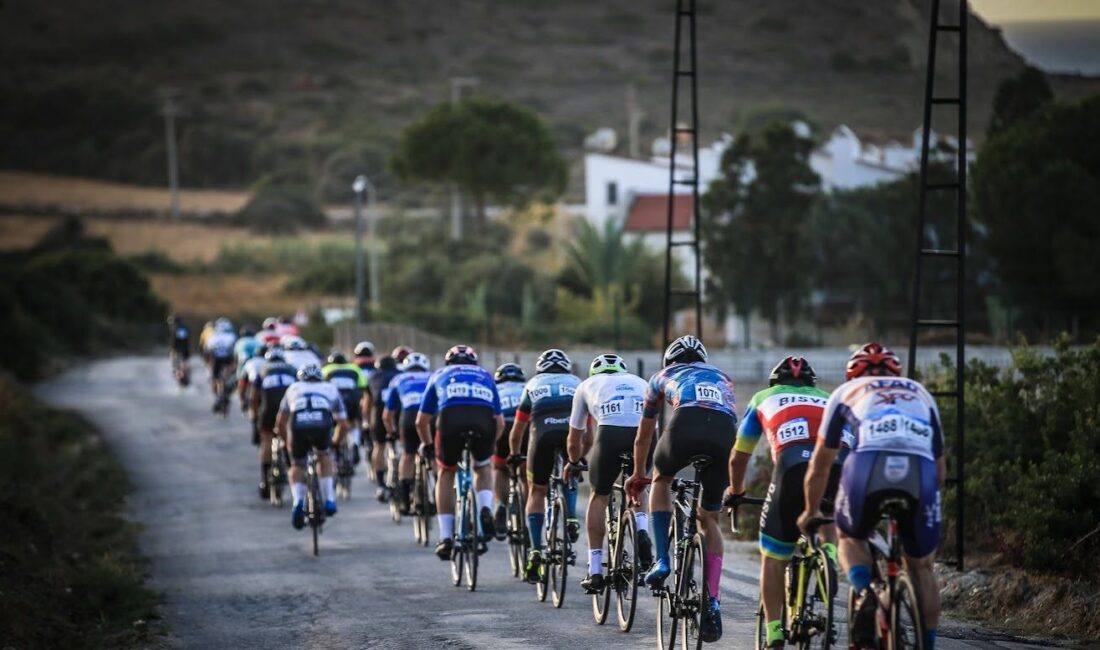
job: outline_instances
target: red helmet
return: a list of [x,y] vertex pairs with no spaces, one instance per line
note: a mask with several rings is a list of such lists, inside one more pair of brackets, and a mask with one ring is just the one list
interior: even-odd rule
[[390,356],[392,356],[398,364],[402,363],[408,355],[414,352],[412,348],[408,346],[399,345],[393,349]]
[[850,380],[857,377],[868,376],[900,376],[902,372],[901,364],[897,355],[889,349],[875,342],[871,342],[864,345],[851,356],[846,367],[846,379]]
[[477,353],[473,347],[459,344],[454,346],[448,350],[445,356],[445,365],[466,364],[476,364],[478,360]]

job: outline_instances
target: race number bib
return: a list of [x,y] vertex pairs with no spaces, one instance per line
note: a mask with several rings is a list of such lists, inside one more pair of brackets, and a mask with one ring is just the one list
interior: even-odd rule
[[418,406],[421,402],[423,397],[423,393],[418,391],[412,391],[401,395],[401,403],[403,409],[409,409]]
[[810,437],[810,430],[807,420],[803,418],[799,418],[790,420],[779,427],[776,434],[779,444],[785,444],[801,440],[808,440]]
[[353,390],[357,388],[357,381],[351,377],[343,376],[336,376],[329,380],[333,384],[341,391]]
[[604,417],[618,415],[622,415],[624,412],[624,407],[623,400],[619,399],[601,404],[598,409],[600,416]]
[[519,395],[501,395],[500,398],[502,410],[506,410],[515,409],[519,407],[521,400]]
[[720,404],[724,402],[721,390],[715,384],[696,384],[695,389],[696,401]]
[[899,414],[889,414],[866,423],[862,428],[866,441],[877,443],[895,439],[913,441],[921,441],[930,440],[932,433],[930,426]]
[[479,385],[463,383],[453,383],[446,386],[446,394],[448,398],[455,398],[459,399],[466,398],[478,399],[483,401],[492,402],[492,391],[486,387]]

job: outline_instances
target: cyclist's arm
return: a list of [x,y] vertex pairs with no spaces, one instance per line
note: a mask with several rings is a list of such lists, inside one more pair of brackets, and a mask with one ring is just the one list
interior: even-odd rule
[[812,455],[804,481],[805,512],[813,516],[818,512],[832,466],[835,464],[838,453],[838,447],[829,447],[825,438],[819,437]]
[[430,381],[425,388],[415,423],[418,435],[421,441],[425,445],[432,445],[430,426],[432,418],[434,417],[438,408],[438,396],[434,382]]
[[657,421],[655,416],[643,416],[639,424],[634,445],[634,476],[645,476],[648,454],[656,427]]
[[275,425],[275,432],[281,437],[285,439],[286,437],[286,426],[288,417],[285,411],[280,410],[277,415]]
[[730,492],[734,494],[743,494],[745,490],[744,481],[750,459],[763,432],[763,428],[754,406],[751,402],[739,425],[735,444],[731,451],[729,462]]
[[368,425],[371,421],[370,417],[373,404],[373,399],[370,390],[364,391],[361,403],[361,414],[363,422]]
[[495,415],[496,429],[496,433],[493,440],[496,440],[501,435],[505,426],[505,421],[502,413],[498,413]]
[[432,416],[420,410],[417,415],[415,423],[418,435],[422,443],[426,445],[431,445],[432,441],[430,435],[430,424]]
[[523,435],[528,425],[529,415],[521,412],[517,410],[511,431],[509,435],[509,450],[512,455],[523,453],[519,447],[522,442]]
[[395,411],[389,408],[383,409],[383,421],[387,435],[393,436],[396,429],[396,415]]

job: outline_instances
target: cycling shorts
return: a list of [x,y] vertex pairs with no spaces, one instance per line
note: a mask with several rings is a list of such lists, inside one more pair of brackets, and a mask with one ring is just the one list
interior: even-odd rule
[[407,418],[401,417],[399,427],[399,436],[402,443],[402,448],[405,453],[414,454],[418,452],[421,441],[414,422],[412,418]]
[[463,449],[463,435],[467,432],[473,432],[475,436],[471,445],[472,454],[475,462],[488,461],[493,453],[494,439],[496,432],[496,421],[492,407],[472,404],[461,404],[442,408],[439,414],[434,438],[437,462],[442,469],[454,469],[461,458]]
[[[589,479],[594,493],[603,496],[610,494],[616,478],[620,475],[622,460],[620,455],[633,452],[637,428],[620,426],[601,425],[597,428],[593,446],[588,455]],[[647,469],[651,467],[656,440],[651,443],[647,461]]]
[[[513,419],[506,419],[504,428],[500,435],[496,438],[495,451],[492,459],[495,467],[499,469],[507,469],[507,460],[510,455],[510,436],[514,421]],[[527,448],[529,443],[529,429],[525,428],[522,440],[519,448],[522,450]]]
[[387,435],[382,416],[383,409],[379,406],[372,406],[370,431],[370,435],[373,441],[377,443],[383,443],[387,440]]
[[[233,361],[232,357],[213,357],[212,362],[212,377],[215,379],[219,379],[231,365]],[[229,385],[230,391],[233,385]]]
[[844,463],[836,503],[837,522],[839,529],[851,538],[866,539],[883,516],[885,502],[898,498],[905,503],[904,511],[897,515],[900,536],[905,554],[915,558],[925,557],[934,552],[938,546],[941,517],[940,495],[935,461],[920,456],[884,451],[851,452]]
[[333,432],[328,428],[302,428],[291,430],[291,438],[290,453],[293,464],[301,466],[305,466],[307,456],[310,449],[315,449],[319,451],[325,451],[331,448],[332,444],[331,437]]
[[564,456],[566,443],[569,430],[568,419],[570,414],[569,410],[555,411],[541,413],[531,417],[527,459],[527,479],[536,485],[547,486],[556,460],[555,452]]
[[666,477],[673,477],[682,469],[689,466],[692,457],[700,455],[710,456],[712,462],[700,472],[702,490],[700,500],[702,509],[715,512],[720,510],[724,491],[728,485],[728,459],[735,440],[736,430],[734,419],[731,415],[718,410],[701,407],[685,406],[674,410],[664,431],[658,441],[654,457],[654,466],[659,474]]
[[[804,480],[813,446],[803,444],[783,449],[775,465],[765,502],[761,509],[759,531],[760,553],[775,560],[787,561],[793,554],[795,545],[801,533],[797,525],[797,519],[804,509]],[[822,514],[831,516],[840,478],[840,464],[836,463],[831,469],[821,507]]]
[[172,349],[179,358],[186,360],[190,358],[190,342],[186,339],[173,339]]
[[353,396],[351,397],[346,397],[343,399],[346,413],[349,424],[354,425],[358,423],[362,420],[360,405],[360,400]]

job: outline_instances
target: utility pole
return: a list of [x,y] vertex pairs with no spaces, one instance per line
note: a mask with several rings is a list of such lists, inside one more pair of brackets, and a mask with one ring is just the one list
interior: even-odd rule
[[640,157],[640,127],[644,114],[639,107],[637,101],[636,84],[632,83],[627,86],[628,143],[629,156],[636,159]]
[[[452,183],[451,190],[451,238],[457,241],[462,239],[462,224],[461,201],[457,187]],[[463,87],[475,87],[481,82],[475,77],[450,77],[450,103],[453,107],[460,102]]]
[[166,91],[163,94],[162,114],[165,119],[165,131],[169,186],[170,194],[170,213],[173,220],[178,220],[180,216],[177,148],[175,128],[175,120],[179,115],[179,111],[170,92]]
[[365,176],[358,175],[351,186],[355,194],[355,249],[356,309],[356,324],[362,324],[364,313],[363,278],[363,218],[363,195],[367,181]]

